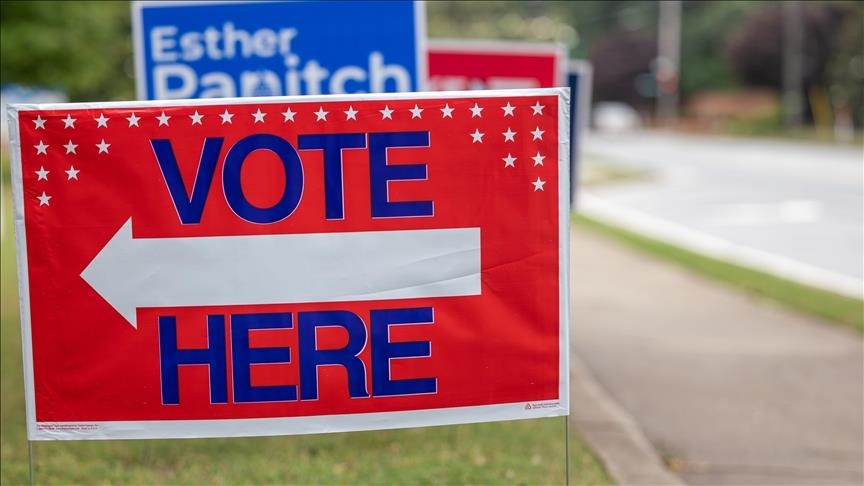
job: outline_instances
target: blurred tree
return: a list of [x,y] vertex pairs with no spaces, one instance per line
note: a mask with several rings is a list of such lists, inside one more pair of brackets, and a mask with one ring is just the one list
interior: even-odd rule
[[[728,39],[727,54],[734,71],[741,79],[749,84],[780,88],[782,79],[782,34],[783,18],[779,2],[764,7],[752,15],[736,30],[731,33]],[[823,82],[827,64],[836,42],[836,33],[845,16],[850,13],[849,7],[839,4],[823,3],[821,4],[805,4],[802,9],[804,33],[804,64],[803,71],[805,86]]]
[[654,83],[650,74],[652,63],[657,55],[657,44],[655,39],[638,31],[617,30],[599,36],[592,44],[589,57],[594,67],[594,98],[603,101],[624,101],[644,112],[649,110],[653,104],[653,85],[645,86],[645,82]]
[[132,76],[132,61],[130,8],[128,2],[110,1],[1,1],[0,6],[0,82],[55,87],[63,89],[73,101],[88,101],[118,99],[131,99],[134,95],[134,84]]
[[683,5],[682,22],[680,89],[684,96],[703,90],[718,89],[730,89],[737,86],[738,82],[722,54],[728,32],[734,30],[748,14],[762,7],[765,2],[697,1],[685,1]]
[[[650,104],[651,100],[637,94],[632,76],[649,72],[650,63],[656,55],[657,2],[653,0],[626,1],[613,0],[609,1],[561,2],[467,2],[439,1],[426,3],[430,37],[480,38],[491,39],[512,39],[561,42],[569,47],[571,58],[590,58],[595,61],[595,98],[627,100],[640,107]],[[637,58],[632,58],[634,44],[638,45]],[[594,48],[599,41],[599,50]]]
[[578,45],[578,38],[573,27],[562,21],[555,12],[558,7],[557,2],[523,1],[438,1],[427,3],[428,33],[432,38],[463,38],[529,40],[533,41],[560,42],[571,47]]
[[556,2],[550,2],[555,7],[550,9],[567,23],[573,26],[577,34],[577,42],[571,46],[571,56],[578,58],[587,58],[594,42],[599,38],[612,31],[640,32],[647,36],[653,36],[656,31],[658,10],[656,1],[650,0],[611,0],[609,1]]
[[850,14],[846,16],[836,32],[837,40],[835,49],[826,69],[826,81],[832,104],[837,116],[849,116],[854,125],[859,127],[864,126],[864,3],[859,3],[850,6]]
[[[609,42],[610,32],[639,33],[645,44],[656,41],[658,8],[656,0],[643,0],[631,1],[614,0],[608,1],[552,2],[457,2],[437,1],[427,3],[430,37],[469,37],[538,40],[555,40],[569,45],[571,57],[587,59],[598,41]],[[765,2],[687,1],[683,5],[680,87],[683,95],[706,89],[725,89],[734,87],[738,84],[722,54],[722,48],[727,32],[735,27],[748,13],[761,6]],[[609,54],[627,57],[627,51],[613,49]],[[592,56],[595,62],[626,62],[618,59],[599,59]],[[549,17],[547,22],[536,22],[537,17]],[[643,104],[649,100],[639,99]]]
[[[834,60],[839,52],[849,60],[855,57],[854,52],[861,56],[861,8],[845,2],[802,3],[803,47],[803,82],[805,94],[814,94],[814,87],[823,90],[828,86],[828,65],[832,62],[841,64],[845,62]],[[766,5],[748,17],[740,27],[728,36],[726,55],[735,74],[747,84],[780,89],[782,83],[783,17],[780,3]],[[834,76],[840,78],[834,82],[843,86],[846,73],[834,71]],[[840,35],[847,27],[853,32]],[[806,114],[812,119],[812,110],[805,110]],[[859,33],[855,40],[855,29]]]

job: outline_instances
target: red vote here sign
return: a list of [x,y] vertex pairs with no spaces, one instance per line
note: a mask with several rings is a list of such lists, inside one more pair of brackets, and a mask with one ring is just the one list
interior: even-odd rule
[[24,343],[28,430],[31,439],[199,437],[315,433],[556,416],[568,413],[567,308],[568,149],[567,92],[563,88],[503,91],[16,106],[10,109],[16,229]]

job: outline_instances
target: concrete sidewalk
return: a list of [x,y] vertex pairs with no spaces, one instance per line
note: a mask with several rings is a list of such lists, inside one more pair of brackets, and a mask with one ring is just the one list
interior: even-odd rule
[[[571,239],[573,342],[579,358],[603,388],[632,418],[672,471],[688,484],[762,485],[767,484],[860,484],[864,481],[864,422],[864,355],[861,335],[784,309],[713,282],[668,263],[656,261],[608,239],[576,228]],[[645,481],[633,480],[630,484],[652,484],[646,476]],[[579,414],[580,402],[573,401],[574,414]]]

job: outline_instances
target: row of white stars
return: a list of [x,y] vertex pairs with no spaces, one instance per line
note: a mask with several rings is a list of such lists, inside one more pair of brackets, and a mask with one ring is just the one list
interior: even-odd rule
[[[74,165],[70,165],[69,169],[64,171],[67,175],[67,180],[71,180],[73,179],[78,180],[78,174],[80,171],[80,169],[75,169]],[[40,166],[40,169],[34,172],[37,176],[37,181],[44,180],[48,181],[48,174],[52,171],[44,169],[44,166]]]
[[[64,128],[75,128],[75,123],[77,119],[72,117],[71,114],[67,114],[67,116],[62,120],[64,124]],[[97,128],[102,127],[107,128],[107,125],[110,118],[106,117],[100,112],[100,116],[94,119],[97,123]],[[39,114],[36,119],[32,120],[36,130],[40,129],[45,130],[45,124],[47,120],[43,119]],[[140,120],[140,117],[136,117],[133,112],[133,116],[126,119],[135,118],[135,124],[137,127],[137,120]],[[132,126],[132,122],[130,119],[130,126]]]
[[[502,158],[505,163],[504,167],[515,167],[515,163],[518,159],[508,152],[507,156]],[[533,166],[542,166],[544,161],[546,157],[538,151],[534,157],[528,157],[534,161]]]
[[[98,149],[98,155],[103,153],[108,154],[111,144],[106,142],[103,137],[100,142],[101,143],[94,144]],[[47,155],[49,145],[45,144],[43,140],[40,140],[39,144],[33,146],[36,150],[36,155]],[[65,145],[61,145],[66,149],[66,154],[77,154],[77,147],[80,145],[73,143],[71,139]]]
[[[104,137],[99,143],[94,145],[98,148],[98,154],[109,153],[110,143],[106,143]],[[33,146],[36,150],[37,155],[47,155],[47,151],[49,147],[44,141],[40,140],[39,144]],[[475,129],[473,133],[469,134],[472,138],[472,143],[483,143],[483,138],[486,134],[479,131],[479,129]],[[66,154],[77,154],[77,150],[78,144],[75,144],[71,139],[63,146],[66,150]],[[509,127],[507,131],[502,133],[505,142],[515,142],[515,135],[518,134]],[[541,140],[542,142],[542,137],[545,132],[537,126],[534,131],[528,132],[532,134],[532,141]]]
[[[483,138],[486,134],[479,131],[479,129],[475,129],[475,131],[469,134],[472,138],[472,143],[484,143]],[[505,142],[515,142],[515,135],[518,134],[509,127],[508,126],[507,132],[500,132],[504,137]],[[542,130],[537,126],[534,131],[529,132],[533,135],[532,141],[541,140],[542,142],[542,135],[546,132]]]
[[[224,112],[218,115],[221,119],[223,125],[233,123],[234,114],[226,108]],[[192,125],[203,125],[204,115],[195,110],[189,117]],[[162,111],[159,116],[154,117],[158,120],[158,126],[170,126],[171,116]],[[139,123],[142,118],[133,112],[129,117],[125,117],[128,123],[128,127],[140,127]],[[425,109],[415,104],[413,108],[407,110],[412,114],[411,119],[423,119],[422,113]],[[267,113],[258,108],[255,113],[251,113],[255,123],[264,123]],[[326,121],[330,112],[324,110],[322,104],[317,111],[313,112],[316,116],[316,121]],[[381,115],[381,119],[391,119],[396,110],[390,109],[388,104],[383,109],[377,110]],[[447,103],[444,108],[440,108],[442,118],[453,118],[454,108]],[[512,105],[508,101],[506,105],[500,107],[503,111],[503,116],[513,116],[517,107]],[[100,112],[100,116],[94,119],[97,123],[97,128],[103,127],[107,129],[109,118]],[[360,112],[349,105],[348,110],[343,111],[347,120],[357,120],[356,116]],[[483,117],[482,112],[485,108],[480,106],[475,102],[474,106],[468,108],[472,113],[471,117]],[[75,123],[77,119],[68,114],[63,120],[64,128],[75,128]],[[282,114],[285,122],[294,121],[294,117],[297,113],[289,107]],[[33,121],[36,130],[45,129],[46,120],[39,115]],[[538,101],[531,107],[533,111],[532,115],[542,115],[545,105],[541,105]]]
[[[37,198],[39,201],[39,206],[50,206],[50,200],[54,197],[49,195],[44,191]],[[536,180],[531,182],[534,187],[534,192],[543,191],[546,181],[544,181],[538,176]],[[70,169],[65,171],[68,175],[68,180],[78,180],[77,175],[80,170],[76,170],[72,165]],[[51,171],[45,171],[46,176],[45,177],[47,180],[47,173]]]

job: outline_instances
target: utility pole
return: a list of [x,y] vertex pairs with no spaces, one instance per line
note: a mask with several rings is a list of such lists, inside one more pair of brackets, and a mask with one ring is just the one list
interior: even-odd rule
[[784,122],[787,128],[801,127],[803,120],[803,61],[802,57],[803,43],[803,31],[801,11],[801,2],[786,0],[782,3],[783,19],[782,83],[783,93],[783,104]]
[[658,56],[654,67],[657,85],[657,117],[662,122],[672,124],[678,121],[679,89],[680,43],[681,31],[681,0],[660,0],[659,5],[658,34]]

